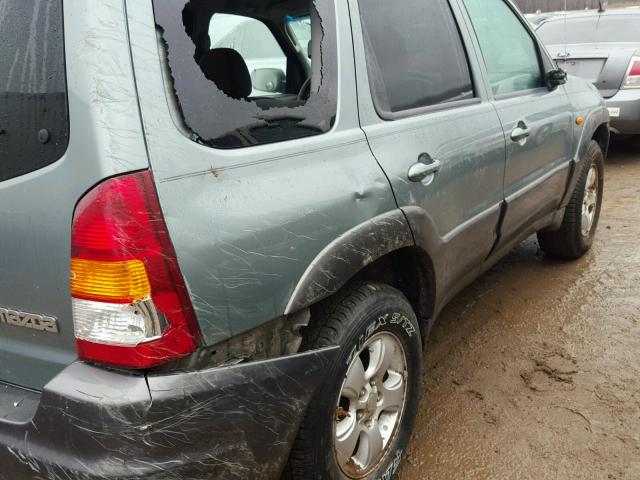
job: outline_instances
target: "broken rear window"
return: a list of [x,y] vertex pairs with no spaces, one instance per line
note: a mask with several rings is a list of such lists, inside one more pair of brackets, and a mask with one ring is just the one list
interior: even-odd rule
[[322,134],[330,130],[335,119],[337,98],[337,71],[335,17],[333,0],[242,0],[192,0],[188,2],[153,0],[161,56],[165,64],[165,80],[176,99],[181,120],[189,135],[198,142],[218,148],[236,148],[271,143]]

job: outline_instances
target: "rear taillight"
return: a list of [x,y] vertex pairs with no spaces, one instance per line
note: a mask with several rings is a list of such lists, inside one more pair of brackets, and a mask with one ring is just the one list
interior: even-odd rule
[[622,89],[635,89],[640,88],[640,57],[633,57],[631,61],[626,75],[622,85]]
[[76,344],[80,358],[116,366],[140,369],[156,366],[194,352],[199,333],[194,313],[161,212],[152,176],[149,170],[107,180],[90,191],[78,204],[73,221],[71,258],[71,286]]

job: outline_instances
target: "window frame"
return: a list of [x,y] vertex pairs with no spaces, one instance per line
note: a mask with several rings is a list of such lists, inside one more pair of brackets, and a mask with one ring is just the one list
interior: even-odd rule
[[476,52],[485,76],[488,96],[496,101],[505,100],[530,95],[543,89],[547,91],[549,90],[547,83],[547,71],[545,71],[544,51],[535,33],[529,26],[526,20],[510,0],[497,0],[504,3],[520,23],[534,44],[541,82],[540,86],[523,90],[500,94],[494,94],[491,84],[491,80],[482,48],[472,19],[466,5],[465,0],[458,0],[468,23],[470,34],[474,37]]
[[[444,0],[447,4],[458,33],[460,41],[468,68],[471,85],[473,92],[473,98],[465,99],[425,106],[393,112],[385,109],[380,106],[378,97],[372,81],[372,74],[368,60],[369,50],[365,36],[366,34],[366,28],[360,15],[355,21],[360,22],[360,27],[362,34],[363,55],[366,67],[369,87],[369,93],[374,108],[379,118],[385,121],[390,122],[423,115],[425,114],[461,108],[468,106],[482,104],[482,99],[480,95],[479,82],[474,71],[469,52],[470,50],[476,51],[468,46],[463,33],[461,23],[450,0]],[[357,0],[358,10],[362,9],[360,0]]]

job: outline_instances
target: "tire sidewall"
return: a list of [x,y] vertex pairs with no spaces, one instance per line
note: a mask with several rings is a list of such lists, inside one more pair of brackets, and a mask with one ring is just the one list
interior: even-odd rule
[[318,390],[317,398],[321,396],[321,400],[314,403],[312,407],[318,421],[317,431],[318,446],[316,460],[318,479],[350,479],[342,471],[337,463],[334,447],[334,419],[336,408],[343,382],[352,359],[359,353],[370,338],[381,332],[390,332],[398,339],[404,349],[407,368],[407,386],[405,407],[390,448],[378,468],[362,479],[367,480],[390,480],[397,470],[409,441],[419,406],[419,398],[422,369],[422,341],[416,316],[408,302],[400,292],[390,287],[373,285],[366,286],[377,289],[376,293],[357,306],[353,320],[344,330],[339,343],[342,347],[322,386]]

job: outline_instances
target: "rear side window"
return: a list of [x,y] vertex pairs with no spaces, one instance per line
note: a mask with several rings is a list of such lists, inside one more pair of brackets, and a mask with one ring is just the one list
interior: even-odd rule
[[58,160],[65,152],[68,142],[68,121],[64,53],[62,7],[61,0],[26,1],[22,0],[6,0],[0,3],[0,97],[0,182],[40,169]]
[[373,96],[379,114],[385,117],[398,112],[473,98],[474,94],[467,57],[457,25],[447,0],[358,0],[366,48],[366,57]]
[[154,0],[155,19],[160,40],[159,49],[165,65],[165,81],[180,108],[178,114],[189,136],[200,143],[217,148],[239,148],[307,137],[328,132],[334,123],[337,107],[337,64],[334,0],[292,0],[275,5],[259,0],[232,2],[225,0],[206,0],[176,1]]
[[463,0],[478,38],[494,95],[507,94],[543,86],[543,81],[537,47],[531,35],[504,0]]

